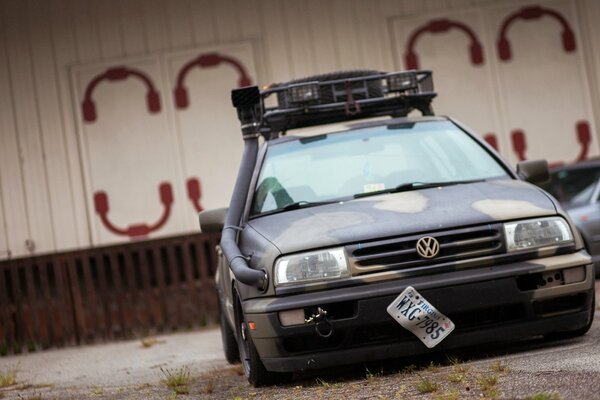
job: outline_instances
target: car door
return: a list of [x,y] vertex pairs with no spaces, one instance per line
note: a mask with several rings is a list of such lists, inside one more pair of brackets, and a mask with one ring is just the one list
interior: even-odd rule
[[578,228],[583,236],[589,251],[593,258],[595,263],[600,263],[600,178],[596,180],[593,193],[589,201],[584,204],[569,209],[569,213]]

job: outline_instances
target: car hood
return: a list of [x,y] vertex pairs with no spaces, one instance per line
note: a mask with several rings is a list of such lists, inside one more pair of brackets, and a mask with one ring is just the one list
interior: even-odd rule
[[546,194],[538,188],[528,183],[516,180],[495,180],[425,189],[389,194],[382,194],[348,201],[278,213],[252,219],[248,224],[276,246],[283,254],[317,248],[327,247],[382,238],[502,221],[538,216],[553,215],[557,212],[554,204]]

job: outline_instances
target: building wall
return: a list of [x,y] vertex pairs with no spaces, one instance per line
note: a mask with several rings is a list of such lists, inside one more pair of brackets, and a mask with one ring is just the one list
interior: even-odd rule
[[[240,74],[232,64],[197,66],[186,77],[189,105],[179,108],[174,92],[183,66],[195,58],[216,53],[232,58],[241,64],[252,82],[263,84],[339,69],[369,68],[389,71],[406,67],[407,39],[421,26],[441,17],[463,22],[473,30],[482,47],[484,63],[472,63],[467,36],[458,29],[425,33],[416,43],[421,68],[432,68],[440,95],[435,109],[458,117],[481,134],[495,138],[500,151],[513,165],[520,157],[535,158],[546,157],[555,162],[569,162],[580,156],[584,134],[576,129],[583,120],[591,133],[585,158],[599,154],[594,120],[600,116],[600,83],[596,66],[600,65],[600,3],[593,0],[424,0],[168,0],[0,0],[0,215],[0,259],[127,241],[144,236],[158,237],[197,230],[197,206],[208,208],[227,205],[242,146],[233,110],[228,104],[228,90],[240,84]],[[500,60],[496,46],[499,27],[508,15],[531,4],[560,11],[574,32],[576,48],[566,52],[561,44],[560,25],[551,17],[517,21],[509,32],[514,58],[509,61]],[[102,80],[93,91],[96,119],[87,121],[82,106],[89,83],[113,67],[124,67],[148,75],[157,91],[161,110],[150,111],[144,82],[132,75]],[[170,212],[164,224],[153,230],[168,207]],[[112,231],[101,217],[102,207],[107,220],[119,229]],[[196,193],[189,181],[200,183],[201,193]]]

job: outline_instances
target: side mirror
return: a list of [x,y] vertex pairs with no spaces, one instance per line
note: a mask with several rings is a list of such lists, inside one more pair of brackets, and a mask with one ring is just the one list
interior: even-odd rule
[[199,220],[200,228],[201,232],[206,233],[219,233],[223,230],[224,223],[228,208],[220,208],[218,209],[206,210],[199,213]]
[[516,170],[518,175],[524,180],[531,183],[535,184],[539,184],[548,181],[550,177],[548,164],[547,160],[532,160],[530,161],[522,161],[517,164]]

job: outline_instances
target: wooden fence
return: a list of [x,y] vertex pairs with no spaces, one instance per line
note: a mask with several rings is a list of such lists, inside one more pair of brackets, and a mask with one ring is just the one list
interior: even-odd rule
[[42,348],[144,336],[150,334],[193,328],[217,322],[218,308],[214,282],[216,259],[215,247],[219,239],[217,235],[196,234],[165,239],[136,242],[121,245],[0,262],[0,355],[36,350]]

